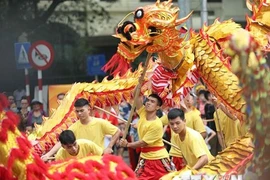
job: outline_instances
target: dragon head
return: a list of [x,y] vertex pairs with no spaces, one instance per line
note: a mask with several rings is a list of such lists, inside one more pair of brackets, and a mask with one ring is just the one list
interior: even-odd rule
[[[188,15],[182,19],[178,19],[179,8],[174,6],[173,5],[172,0],[161,2],[157,0],[155,4],[149,5],[142,7],[137,8],[134,12],[129,13],[118,25],[114,37],[119,38],[121,42],[119,43],[117,53],[120,54],[116,57],[119,59],[119,55],[124,58],[121,58],[127,62],[131,62],[137,57],[145,50],[150,53],[161,52],[169,48],[175,48],[173,42],[180,38],[179,36],[181,32],[175,28],[182,24],[191,16],[192,12]],[[134,22],[126,20],[130,15],[134,15]],[[111,59],[113,59],[115,64],[115,57]]]

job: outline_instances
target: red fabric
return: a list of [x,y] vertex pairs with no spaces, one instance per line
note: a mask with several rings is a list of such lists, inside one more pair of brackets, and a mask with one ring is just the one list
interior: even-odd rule
[[[129,156],[130,162],[130,163],[132,170],[135,170],[138,163],[139,158],[140,154],[140,149],[142,148],[135,148],[137,149],[129,148],[128,149]],[[128,142],[131,142],[131,139],[129,135],[127,138]],[[136,150],[139,149],[139,151]]]
[[3,109],[8,107],[9,105],[8,99],[7,99],[6,95],[1,93],[0,96],[0,111],[4,110]]
[[185,165],[184,161],[182,157],[172,157],[172,161],[174,164],[177,171],[178,171],[184,168],[185,166]]
[[144,165],[136,172],[138,180],[158,180],[163,176],[169,173],[163,165],[161,160],[145,160],[144,163]]
[[141,148],[141,152],[146,153],[160,150],[164,148],[164,146],[158,146],[154,147],[145,147]]
[[102,70],[106,72],[108,72],[112,75],[116,76],[119,73],[120,76],[124,75],[127,71],[129,68],[130,70],[130,66],[125,58],[118,53],[114,54],[113,56],[106,65],[102,67]]
[[[115,117],[111,115],[107,116],[108,115],[104,113],[101,115],[102,114],[98,114],[100,113],[96,111],[94,115],[95,117],[100,118],[107,120],[112,124],[116,126],[118,126],[118,119]],[[112,113],[116,115],[115,113],[111,112]]]
[[[176,74],[172,71],[170,71],[166,69],[162,66],[158,66],[154,71],[152,78],[151,77],[152,83],[152,88],[153,92],[157,93],[158,94],[163,98],[167,96],[166,89],[167,88],[170,86],[169,81],[170,80],[176,78]],[[162,95],[161,95],[162,93],[166,93]]]

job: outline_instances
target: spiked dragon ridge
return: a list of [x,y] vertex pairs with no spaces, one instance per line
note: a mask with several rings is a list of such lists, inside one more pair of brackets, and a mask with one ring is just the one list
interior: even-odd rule
[[[134,14],[134,22],[126,21],[123,20],[119,23],[115,37],[119,38],[121,42],[119,43],[117,52],[103,69],[110,70],[112,74],[119,73],[124,73],[124,68],[119,68],[120,65],[130,63],[145,50],[149,53],[157,53],[160,59],[159,66],[155,71],[153,77],[157,76],[159,78],[152,78],[152,91],[159,94],[165,102],[169,97],[169,93],[174,102],[180,102],[180,96],[183,97],[198,81],[201,77],[208,88],[221,102],[227,106],[230,111],[238,117],[238,119],[243,120],[243,112],[241,111],[245,103],[241,95],[241,90],[238,85],[238,78],[229,70],[228,63],[229,59],[223,53],[221,48],[227,38],[234,32],[242,27],[231,20],[221,22],[216,19],[215,23],[208,27],[204,27],[197,33],[191,30],[189,34],[190,38],[186,40],[186,32],[176,28],[182,24],[191,16],[191,12],[188,16],[178,20],[179,7],[173,6],[172,0],[162,2],[158,1],[154,4],[138,8],[131,14]],[[165,85],[160,79],[166,80],[170,82]],[[112,69],[117,64],[119,69]],[[182,87],[186,87],[188,90],[184,91]],[[167,104],[169,107],[173,104]]]

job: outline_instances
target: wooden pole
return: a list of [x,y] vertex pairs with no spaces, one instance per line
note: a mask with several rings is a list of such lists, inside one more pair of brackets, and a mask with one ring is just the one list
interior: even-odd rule
[[[113,116],[126,123],[129,121],[123,119],[112,113],[108,111],[97,106],[94,106],[94,108],[98,109],[108,114]],[[177,146],[164,139],[162,139],[164,143],[165,143],[181,151],[181,149]]]
[[[152,53],[148,53],[145,64],[144,63],[144,68],[142,73],[139,79],[139,82],[136,89],[135,90],[135,94],[134,99],[140,98],[139,97],[139,95],[141,90],[142,82],[144,81],[144,77],[146,73],[149,62],[151,58]],[[127,122],[123,136],[123,140],[124,138],[125,140],[128,133],[128,130],[131,123],[132,119],[136,106],[136,101],[134,101],[132,106],[130,114]]]
[[128,123],[126,122],[128,121],[112,113],[97,106],[95,106],[93,107],[108,114],[114,117],[115,117],[120,120],[124,122],[124,123]]
[[162,139],[164,143],[165,143],[175,148],[180,151],[182,150],[177,146],[168,141],[164,139]]
[[213,122],[215,120],[213,119],[203,119],[203,122]]

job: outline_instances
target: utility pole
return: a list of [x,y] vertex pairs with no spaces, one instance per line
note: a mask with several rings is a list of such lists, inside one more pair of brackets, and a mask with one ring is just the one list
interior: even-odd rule
[[204,24],[208,25],[208,15],[207,4],[207,0],[202,0],[201,7],[201,26],[205,25]]
[[[178,5],[180,9],[179,18],[182,18],[186,16],[190,13],[191,9],[190,11],[190,4],[191,0],[178,0]],[[186,21],[186,25],[188,29],[192,28],[192,17],[191,17]]]

